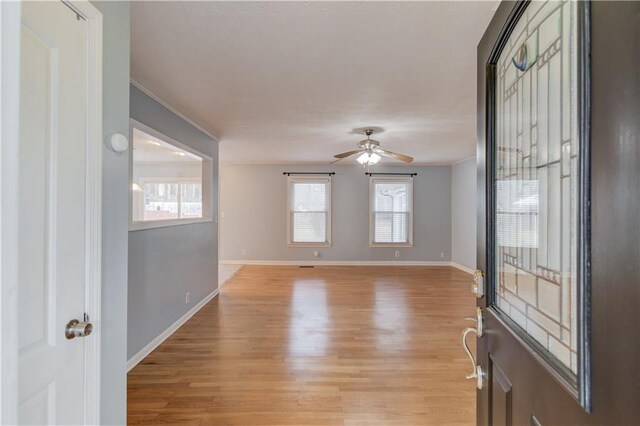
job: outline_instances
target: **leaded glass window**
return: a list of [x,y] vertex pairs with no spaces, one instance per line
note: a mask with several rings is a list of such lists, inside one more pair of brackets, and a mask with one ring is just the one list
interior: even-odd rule
[[577,128],[578,117],[577,26],[577,6],[575,2],[550,1],[546,2],[531,2],[511,34],[496,64],[495,97],[496,114],[494,151],[495,271],[495,304],[545,350],[573,372],[577,374],[577,239],[579,171],[578,156],[581,145]]

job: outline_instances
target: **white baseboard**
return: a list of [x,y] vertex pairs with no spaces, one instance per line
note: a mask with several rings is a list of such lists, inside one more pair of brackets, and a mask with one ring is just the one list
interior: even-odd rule
[[253,260],[226,260],[219,262],[224,265],[252,265],[275,266],[452,266],[451,262],[445,261],[275,261]]
[[451,266],[469,274],[473,275],[475,271],[474,270],[474,269],[464,266],[455,262],[450,262],[450,264]]
[[216,289],[208,295],[185,314],[158,336],[154,339],[141,350],[128,360],[127,367],[127,373],[138,364],[169,337],[203,307],[210,301],[219,294],[219,289]]
[[474,270],[455,262],[447,261],[277,261],[255,260],[226,260],[219,262],[223,265],[250,265],[273,266],[449,266],[470,274],[474,274]]

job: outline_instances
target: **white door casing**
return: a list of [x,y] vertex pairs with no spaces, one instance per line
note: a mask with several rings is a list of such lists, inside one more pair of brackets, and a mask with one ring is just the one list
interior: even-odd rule
[[[86,19],[84,11],[95,17],[100,15],[88,2],[70,5],[60,2],[23,2],[22,7],[20,78],[20,131],[18,151],[18,210],[17,267],[18,291],[17,310],[20,326],[18,337],[18,383],[17,420],[19,424],[91,424],[99,422],[99,368],[100,196],[100,168],[101,58],[101,37],[96,37],[96,30],[101,31],[101,20]],[[94,325],[95,333],[85,338],[65,339],[65,325],[72,319],[83,320],[86,312]]]

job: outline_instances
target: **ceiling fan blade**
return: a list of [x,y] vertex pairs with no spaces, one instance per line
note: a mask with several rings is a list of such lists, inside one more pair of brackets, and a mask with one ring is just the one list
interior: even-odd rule
[[380,155],[385,157],[397,159],[406,163],[409,163],[413,161],[413,158],[409,156],[389,151],[378,148],[373,151]]
[[340,159],[345,158],[350,156],[361,152],[363,150],[353,150],[355,151],[350,151],[334,155],[334,157]]

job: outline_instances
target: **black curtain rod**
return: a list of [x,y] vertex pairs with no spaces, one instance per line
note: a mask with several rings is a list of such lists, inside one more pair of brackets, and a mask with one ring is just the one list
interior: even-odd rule
[[335,175],[335,172],[283,172],[283,175],[288,175],[286,176],[295,175],[328,175],[330,176]]
[[417,176],[417,173],[372,173],[366,172],[368,173],[364,173],[369,176],[380,175],[386,175],[405,176],[410,176],[412,177]]

